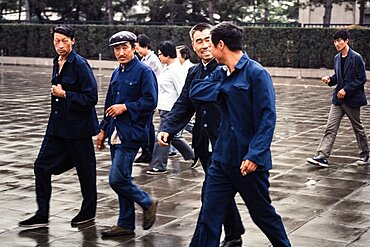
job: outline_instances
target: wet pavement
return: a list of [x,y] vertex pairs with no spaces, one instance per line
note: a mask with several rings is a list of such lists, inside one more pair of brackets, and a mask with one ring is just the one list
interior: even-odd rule
[[[70,227],[70,220],[77,214],[81,201],[78,179],[74,169],[54,177],[49,228],[25,231],[18,226],[18,222],[33,215],[36,209],[34,186],[33,163],[38,153],[45,129],[49,112],[49,93],[51,68],[2,66],[0,70],[0,214],[0,234],[1,246],[114,246],[157,247],[187,246],[190,241],[200,206],[200,191],[204,175],[201,168],[190,169],[191,163],[185,161],[179,156],[170,159],[168,174],[155,176],[145,174],[148,164],[135,164],[133,170],[134,180],[143,189],[160,200],[157,222],[151,230],[145,231],[141,228],[141,209],[137,206],[137,227],[135,236],[104,239],[99,235],[102,230],[116,223],[118,208],[117,196],[108,185],[108,173],[110,165],[110,158],[108,150],[97,152],[98,209],[95,224],[89,224],[76,228]],[[323,85],[317,80],[274,78],[277,101],[277,124],[272,147],[274,168],[271,172],[271,195],[273,203],[283,220],[293,246],[360,247],[370,246],[370,166],[358,166],[354,163],[358,155],[357,144],[350,124],[347,118],[343,119],[330,161],[330,167],[325,170],[307,165],[305,159],[312,156],[324,131],[331,100],[331,89]],[[247,232],[243,235],[243,246],[269,246],[268,240],[253,223],[241,199],[237,197],[238,206]],[[111,71],[95,71],[99,85],[99,101],[97,110],[101,116],[104,99]],[[370,133],[370,106],[362,107],[362,119],[368,134]],[[190,142],[190,136],[186,132],[185,136]],[[156,115],[155,124],[160,120]]]

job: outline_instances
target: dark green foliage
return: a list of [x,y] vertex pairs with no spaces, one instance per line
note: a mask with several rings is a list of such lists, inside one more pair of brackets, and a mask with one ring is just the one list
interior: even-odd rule
[[[332,36],[336,29],[326,28],[284,28],[244,27],[244,47],[249,56],[265,66],[282,67],[309,68],[333,68],[333,57],[337,52],[334,47],[332,41]],[[186,44],[190,46],[190,40],[188,33],[190,27],[178,26],[140,26],[134,25],[130,26],[116,25],[79,25],[74,27],[76,28],[76,41],[75,50],[82,55],[90,59],[98,59],[100,53],[103,59],[114,60],[112,49],[108,47],[108,39],[113,33],[124,30],[131,31],[138,35],[144,33],[150,37],[152,41],[151,48],[155,51],[160,41],[167,40],[172,40],[177,44]],[[55,53],[52,42],[52,37],[50,31],[53,25],[31,25],[9,24],[0,24],[0,48],[6,56],[47,57],[54,57]],[[370,29],[366,28],[350,29],[351,37],[351,46],[364,57],[367,67],[370,68],[370,55],[369,51]]]

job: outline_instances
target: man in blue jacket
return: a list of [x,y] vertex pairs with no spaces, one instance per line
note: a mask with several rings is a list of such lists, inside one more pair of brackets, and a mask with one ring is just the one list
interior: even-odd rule
[[96,161],[92,137],[98,133],[99,129],[95,106],[98,100],[97,85],[91,68],[86,59],[77,54],[72,48],[75,41],[75,32],[70,26],[58,26],[53,29],[53,40],[55,49],[58,55],[54,59],[51,83],[51,111],[45,136],[39,153],[34,165],[35,180],[38,209],[34,216],[18,224],[22,227],[43,227],[48,224],[49,212],[49,205],[51,194],[51,174],[61,174],[75,166],[80,183],[83,199],[80,211],[71,221],[72,227],[95,220],[97,194],[96,187]]
[[[214,145],[217,137],[220,121],[220,107],[215,103],[208,103],[194,104],[189,98],[189,91],[192,81],[198,79],[202,79],[209,75],[216,69],[218,65],[211,52],[211,37],[210,33],[212,26],[206,23],[199,23],[191,28],[189,33],[192,41],[192,47],[202,62],[189,69],[186,79],[185,84],[179,97],[175,103],[157,137],[159,145],[168,145],[174,135],[183,129],[188,123],[195,112],[195,123],[193,128],[192,143],[196,157],[199,157],[203,170],[207,174],[211,158],[211,154],[210,145],[214,150]],[[224,222],[225,238],[221,245],[227,247],[236,247],[242,245],[241,235],[245,232],[235,200],[231,200],[227,216]],[[199,223],[203,213],[200,212],[194,234],[190,244],[191,247],[199,245]],[[203,192],[201,201],[203,201]]]
[[117,224],[102,232],[103,237],[113,237],[134,234],[135,226],[135,202],[139,204],[143,210],[143,229],[146,230],[152,227],[155,221],[158,200],[149,196],[146,192],[140,189],[132,180],[132,166],[136,155],[140,147],[148,144],[150,130],[149,129],[152,114],[157,105],[158,93],[156,77],[152,69],[148,66],[140,62],[134,53],[135,49],[136,35],[131,32],[125,31],[121,31],[111,36],[109,40],[109,46],[113,47],[114,53],[117,60],[120,64],[114,71],[112,75],[105,102],[104,118],[100,125],[101,130],[96,141],[97,149],[104,149],[104,140],[107,136],[110,148],[112,163],[109,175],[109,182],[112,189],[118,194],[119,202],[119,215]]
[[271,200],[269,196],[269,171],[272,167],[270,146],[272,141],[276,120],[275,97],[273,85],[270,75],[262,66],[248,57],[242,50],[242,29],[228,22],[222,22],[211,29],[212,53],[218,63],[226,65],[216,69],[211,75],[200,82],[193,81],[190,93],[190,99],[196,102],[219,102],[221,109],[221,122],[218,135],[212,155],[212,161],[206,179],[202,212],[202,218],[200,224],[200,241],[199,246],[219,246],[221,227],[230,203],[238,192],[243,199],[253,221],[263,232],[274,246],[291,246],[281,219],[271,204]]
[[364,85],[367,79],[366,74],[365,64],[361,55],[353,50],[349,46],[349,31],[344,29],[336,32],[333,36],[334,45],[339,53],[334,57],[334,67],[335,73],[331,76],[322,77],[322,81],[330,86],[337,85],[333,92],[332,103],[327,124],[327,128],[314,157],[307,159],[308,163],[322,167],[328,167],[328,159],[331,153],[332,149],[339,127],[341,120],[345,114],[350,121],[356,136],[357,143],[360,150],[359,158],[356,164],[361,165],[368,164],[369,158],[369,152],[367,136],[363,125],[360,119],[360,107],[367,104],[367,99],[365,94]]

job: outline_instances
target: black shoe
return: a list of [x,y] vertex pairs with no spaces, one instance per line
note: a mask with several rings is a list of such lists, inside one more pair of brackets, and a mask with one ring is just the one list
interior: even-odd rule
[[107,230],[101,232],[102,236],[105,237],[114,237],[118,236],[131,235],[136,233],[134,231],[130,229],[126,229],[116,225],[114,225]]
[[319,156],[316,156],[312,158],[308,158],[306,161],[311,164],[322,167],[328,167],[328,160],[324,158]]
[[369,164],[369,156],[365,156],[367,157],[363,157],[356,161],[357,165],[365,165]]
[[146,230],[150,229],[153,225],[156,219],[156,213],[158,204],[158,200],[156,198],[152,198],[152,202],[148,209],[143,211],[143,229]]
[[200,165],[200,162],[198,158],[194,158],[190,168],[193,169],[194,169]]
[[71,225],[74,226],[76,226],[88,223],[89,222],[91,222],[95,220],[95,217],[83,217],[78,214],[78,215],[74,217],[71,221]]
[[48,225],[49,221],[48,222],[48,217],[43,217],[36,214],[30,218],[26,220],[19,222],[19,226],[21,227],[32,228],[38,228],[45,227]]
[[168,156],[170,157],[174,157],[177,156],[177,152],[169,152]]
[[136,159],[133,161],[136,163],[150,163],[151,161],[151,155],[148,153],[142,153],[141,156],[140,156]]
[[227,241],[226,239],[222,241],[221,245],[219,246],[222,247],[242,247],[242,238],[240,237],[235,239],[229,240]]
[[165,170],[161,170],[156,168],[152,168],[152,169],[146,171],[147,174],[154,175],[165,174],[169,171]]

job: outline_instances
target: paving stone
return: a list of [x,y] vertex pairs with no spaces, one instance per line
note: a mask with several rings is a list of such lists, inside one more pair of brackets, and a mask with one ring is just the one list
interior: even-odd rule
[[[53,177],[53,191],[51,205],[50,223],[48,228],[25,231],[18,226],[19,221],[31,216],[36,209],[34,185],[33,163],[38,153],[45,130],[50,108],[50,79],[51,69],[46,67],[18,66],[1,66],[0,71],[0,167],[0,202],[1,221],[0,232],[1,246],[62,246],[133,246],[157,246],[161,247],[188,246],[193,233],[200,206],[200,193],[204,177],[203,168],[190,169],[191,162],[185,161],[179,156],[169,159],[169,174],[158,176],[147,175],[148,164],[134,164],[133,169],[134,182],[160,200],[157,221],[151,230],[145,231],[141,229],[142,210],[137,204],[136,223],[137,227],[133,236],[103,239],[99,233],[117,222],[118,204],[116,195],[109,186],[108,175],[111,164],[109,150],[96,152],[97,164],[98,205],[95,223],[89,224],[76,228],[70,227],[70,220],[77,214],[82,199],[75,169]],[[284,221],[292,246],[305,247],[364,247],[370,246],[370,167],[355,165],[358,154],[357,144],[349,120],[345,117],[342,121],[327,170],[306,164],[306,158],[312,157],[324,133],[331,100],[332,89],[324,85],[318,80],[286,78],[273,78],[277,100],[277,122],[272,147],[274,169],[270,173],[270,187],[273,204]],[[236,200],[246,231],[243,237],[243,246],[269,247],[269,241],[252,221],[241,198],[237,195]],[[111,70],[96,71],[99,90],[99,98],[97,107],[98,115],[102,116],[104,100],[110,76]],[[366,106],[362,108],[362,119],[368,134],[370,133],[370,107]],[[185,132],[183,137],[191,143],[191,135]],[[158,127],[159,117],[156,113],[153,123]]]

